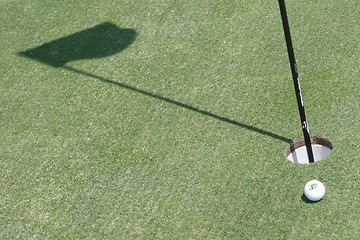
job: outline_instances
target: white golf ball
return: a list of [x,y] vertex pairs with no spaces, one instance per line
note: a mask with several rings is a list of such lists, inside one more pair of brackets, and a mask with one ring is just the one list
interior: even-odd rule
[[318,201],[322,199],[324,197],[325,193],[325,186],[320,181],[316,180],[310,180],[305,184],[304,191],[305,196],[311,201]]

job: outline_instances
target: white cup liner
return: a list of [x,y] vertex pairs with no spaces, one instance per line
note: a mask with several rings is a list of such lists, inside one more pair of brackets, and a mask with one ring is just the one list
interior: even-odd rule
[[[307,151],[304,140],[302,139],[298,139],[300,140],[294,140],[286,150],[285,154],[287,159],[292,162],[296,164],[309,164],[308,158]],[[314,162],[316,162],[320,161],[324,159],[331,154],[331,153],[333,149],[332,145],[330,141],[324,138],[321,138],[314,136],[312,138],[311,136],[312,149],[314,157]]]

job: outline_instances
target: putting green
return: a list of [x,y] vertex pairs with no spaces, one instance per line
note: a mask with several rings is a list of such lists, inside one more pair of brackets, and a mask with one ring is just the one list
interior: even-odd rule
[[[358,26],[360,6],[356,0],[311,2],[288,0],[287,5],[296,57],[311,134],[317,134],[330,140],[334,148],[326,160],[310,165],[294,165],[285,158],[284,151],[292,140],[302,135],[279,10],[277,2],[251,1],[216,1],[212,0],[184,1],[94,1],[2,0],[0,4],[1,35],[0,70],[0,187],[3,193],[0,199],[0,239],[357,239],[360,232],[360,207],[358,190],[360,171],[358,122],[360,118],[359,45],[360,31]],[[309,204],[303,196],[304,184],[311,179],[317,179],[324,183],[327,192],[321,202]]]

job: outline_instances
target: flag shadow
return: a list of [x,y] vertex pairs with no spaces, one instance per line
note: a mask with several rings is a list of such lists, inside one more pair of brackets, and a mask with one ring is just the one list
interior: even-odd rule
[[34,48],[18,53],[21,56],[29,58],[54,67],[61,67],[72,61],[84,59],[95,59],[113,55],[125,49],[133,43],[136,37],[136,30],[125,28],[120,28],[114,24],[109,22],[106,22],[95,26],[75,33],[55,40]]
[[95,74],[66,65],[68,63],[76,60],[100,58],[116,54],[130,46],[136,40],[136,31],[132,29],[126,29],[120,28],[112,23],[106,22],[84,30],[58,39],[44,44],[40,46],[17,53],[21,56],[32,59],[57,68],[61,68],[86,76],[99,80],[105,83],[110,84],[156,99],[172,104],[177,106],[218,120],[227,123],[285,142],[289,144],[292,140],[279,135],[250,125],[245,124],[229,118],[224,117],[208,111],[159,95],[143,90],[127,84],[118,82]]

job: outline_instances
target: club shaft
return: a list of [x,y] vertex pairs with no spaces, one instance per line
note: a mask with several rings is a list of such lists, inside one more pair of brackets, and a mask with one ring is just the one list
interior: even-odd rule
[[294,85],[296,96],[301,122],[307,152],[309,163],[314,163],[314,158],[311,143],[310,135],[306,118],[305,111],[304,103],[301,90],[300,83],[298,75],[298,71],[296,63],[294,50],[293,48],[290,30],[285,4],[285,0],[279,0],[279,4],[281,15],[284,31],[289,59]]

